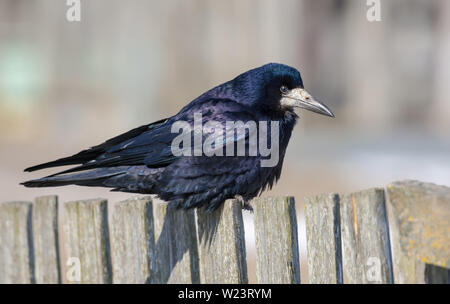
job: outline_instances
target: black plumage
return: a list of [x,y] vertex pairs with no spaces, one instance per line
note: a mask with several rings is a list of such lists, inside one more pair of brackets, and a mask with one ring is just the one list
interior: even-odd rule
[[[72,185],[110,187],[114,191],[154,194],[180,208],[205,207],[211,211],[218,207],[224,200],[238,196],[246,202],[270,187],[279,179],[287,146],[298,116],[294,112],[294,107],[300,107],[329,116],[333,116],[330,110],[306,93],[300,74],[296,69],[282,64],[268,64],[242,74],[230,81],[211,89],[188,104],[177,114],[169,118],[136,128],[96,146],[71,156],[25,169],[25,171],[33,171],[45,168],[68,165],[79,165],[70,169],[39,179],[22,183],[27,187],[43,187]],[[172,125],[178,121],[194,122],[194,113],[202,113],[203,123],[214,120],[224,125],[226,121],[240,121],[244,122],[279,121],[279,161],[274,167],[261,167],[260,160],[264,158],[258,151],[257,156],[175,156],[171,149],[172,141],[180,134],[171,132]],[[226,139],[224,144],[239,141],[238,135]]]

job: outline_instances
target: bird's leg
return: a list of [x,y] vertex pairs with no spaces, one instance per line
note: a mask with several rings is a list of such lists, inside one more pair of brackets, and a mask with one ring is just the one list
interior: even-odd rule
[[242,208],[245,210],[250,210],[248,211],[253,212],[253,209],[248,200],[244,199],[241,195],[235,195],[235,197],[234,197],[238,202],[242,204]]

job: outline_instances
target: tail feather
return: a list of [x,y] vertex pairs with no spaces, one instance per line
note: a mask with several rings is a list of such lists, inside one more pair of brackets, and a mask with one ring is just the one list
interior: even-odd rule
[[71,174],[53,175],[48,176],[43,178],[32,180],[20,183],[26,187],[50,187],[70,185],[97,186],[105,186],[103,182],[110,178],[127,173],[126,168],[121,167],[117,168],[103,168]]
[[96,154],[89,156],[86,155],[87,153],[83,156],[75,155],[68,157],[57,159],[57,160],[41,164],[27,168],[23,171],[27,172],[31,172],[47,168],[62,166],[80,164],[86,161],[91,159],[96,156]]
[[26,187],[51,187],[71,185],[98,187],[106,187],[111,188],[115,191],[152,194],[154,190],[153,188],[156,179],[164,170],[164,168],[148,168],[145,166],[121,166],[115,167],[98,168],[85,171],[67,174],[62,172],[42,178],[28,181],[20,183]]

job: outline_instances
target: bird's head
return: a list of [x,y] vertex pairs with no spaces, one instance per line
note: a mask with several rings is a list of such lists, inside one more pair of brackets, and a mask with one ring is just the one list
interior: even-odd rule
[[318,101],[304,89],[302,78],[298,70],[286,65],[274,63],[270,63],[241,74],[232,81],[233,87],[238,96],[236,96],[239,101],[250,106],[257,106],[269,111],[279,112],[292,111],[296,108],[302,108],[323,115],[334,117],[334,115],[328,107],[322,103]]

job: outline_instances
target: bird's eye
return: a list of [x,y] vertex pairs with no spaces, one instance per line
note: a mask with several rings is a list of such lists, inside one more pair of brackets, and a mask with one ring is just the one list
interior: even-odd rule
[[284,85],[280,87],[280,90],[282,94],[287,94],[289,90],[287,86]]

